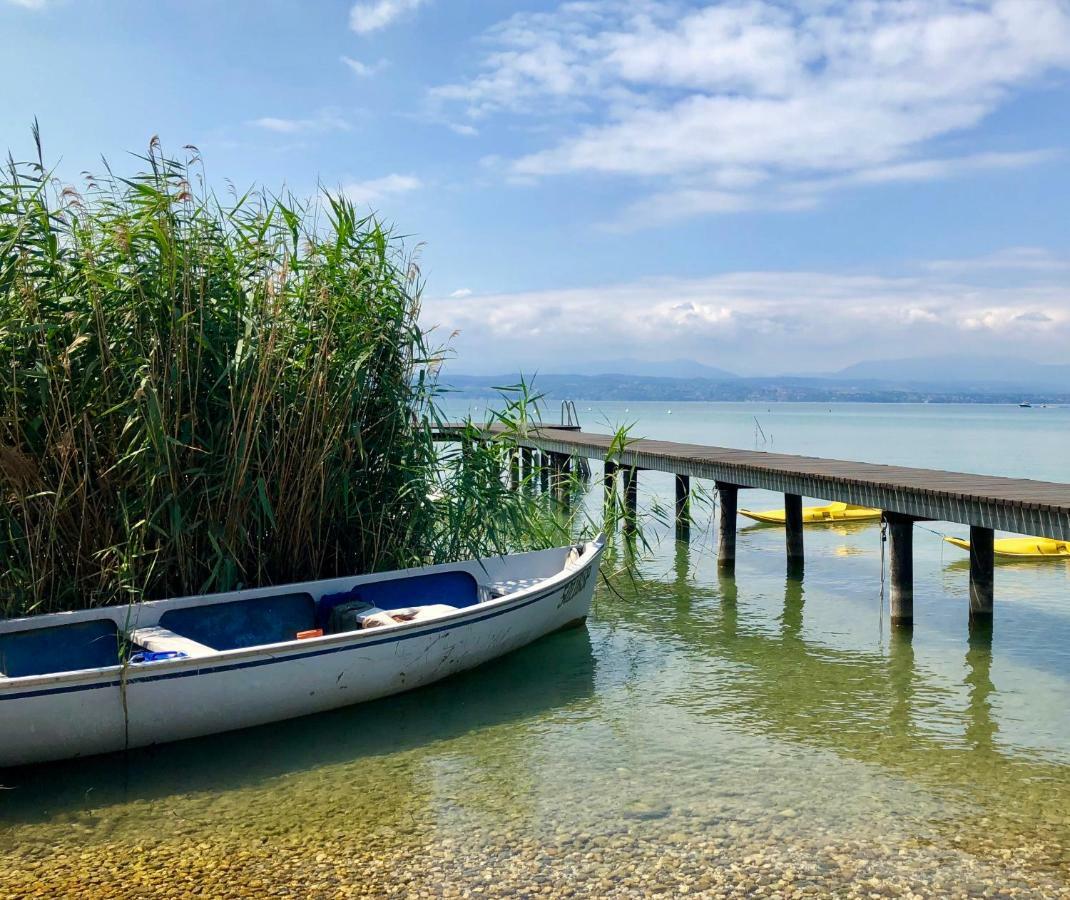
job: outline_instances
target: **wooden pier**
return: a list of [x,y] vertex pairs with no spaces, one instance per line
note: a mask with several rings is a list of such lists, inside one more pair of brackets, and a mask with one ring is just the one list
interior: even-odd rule
[[[762,489],[785,494],[787,563],[789,572],[801,572],[803,564],[803,531],[801,504],[803,496],[882,509],[889,542],[891,611],[893,622],[909,627],[913,618],[913,522],[928,520],[948,521],[971,526],[970,620],[989,620],[993,610],[993,530],[1070,540],[1070,484],[952,472],[643,439],[629,440],[623,450],[606,459],[614,448],[614,436],[570,428],[540,427],[520,439],[521,447],[548,456],[555,472],[566,471],[571,458],[608,461],[605,473],[607,490],[613,489],[616,471],[624,472],[624,504],[634,514],[639,471],[646,470],[675,474],[677,522],[686,529],[689,519],[690,478],[708,479],[716,484],[719,506],[718,565],[730,569],[735,562],[738,492],[744,489]],[[456,433],[448,427],[437,436],[450,440]],[[501,430],[491,427],[488,437]]]

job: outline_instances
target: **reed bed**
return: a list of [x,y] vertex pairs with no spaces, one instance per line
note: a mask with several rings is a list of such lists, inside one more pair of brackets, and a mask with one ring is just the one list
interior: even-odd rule
[[154,140],[138,174],[124,178],[107,169],[76,189],[58,184],[46,168],[38,139],[36,160],[9,163],[0,184],[0,613],[9,616],[332,576],[548,544],[565,526],[531,493],[508,490],[500,477],[509,439],[445,454],[432,441],[436,358],[419,325],[419,271],[389,231],[343,198],[324,195],[311,205],[259,191],[222,199],[207,188],[196,149],[171,159]]

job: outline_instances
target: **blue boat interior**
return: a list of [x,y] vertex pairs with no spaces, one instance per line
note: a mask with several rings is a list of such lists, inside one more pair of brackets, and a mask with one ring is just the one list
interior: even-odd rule
[[118,626],[110,619],[97,619],[88,621],[0,634],[0,676],[13,678],[120,665]]
[[365,583],[357,585],[349,591],[325,595],[321,598],[317,611],[317,627],[325,627],[330,618],[331,611],[338,605],[355,601],[362,601],[387,611],[400,608],[439,604],[462,608],[479,603],[478,581],[467,571],[445,571]]
[[439,603],[460,608],[476,604],[479,600],[478,582],[470,573],[462,571],[446,571],[358,584],[348,591],[324,595],[317,603],[309,593],[296,593],[222,602],[167,611],[160,617],[160,626],[180,636],[219,651],[245,648],[294,640],[298,633],[321,628],[326,630],[332,610],[341,604],[362,601],[385,611]]
[[297,633],[316,628],[315,601],[309,593],[293,593],[210,604],[171,610],[161,616],[159,625],[181,636],[217,650],[229,650],[294,640]]
[[[327,628],[334,607],[359,600],[383,611],[436,604],[462,608],[479,603],[478,581],[466,571],[447,571],[362,583],[347,591],[325,595],[317,602],[310,593],[301,592],[226,601],[169,610],[162,614],[156,633],[161,629],[216,651],[232,650],[295,640],[298,633]],[[105,618],[0,634],[0,677],[22,677],[120,665],[120,633],[114,621]],[[134,654],[147,649],[135,643],[128,648]]]

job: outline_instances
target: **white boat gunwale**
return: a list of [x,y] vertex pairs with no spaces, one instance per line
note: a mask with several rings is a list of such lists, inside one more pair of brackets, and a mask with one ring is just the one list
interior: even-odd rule
[[[16,677],[0,677],[0,702],[56,693],[112,688],[117,686],[228,672],[245,668],[282,663],[425,636],[493,618],[541,600],[596,566],[604,543],[604,536],[577,546],[583,550],[579,563],[572,568],[565,567],[541,580],[495,598],[479,602],[425,621],[402,622],[387,626],[213,652],[211,656],[192,657],[146,663],[120,665]],[[361,575],[202,595],[195,595],[1,621],[0,626],[26,625],[34,628],[110,617],[125,635],[145,625],[140,622],[142,610],[163,611],[290,594],[319,592],[320,596],[336,590],[351,590],[363,583],[386,581],[435,572],[468,571],[481,563],[479,560]],[[530,554],[506,555],[499,560],[543,553],[535,550]],[[107,615],[120,611],[132,611],[134,616]]]

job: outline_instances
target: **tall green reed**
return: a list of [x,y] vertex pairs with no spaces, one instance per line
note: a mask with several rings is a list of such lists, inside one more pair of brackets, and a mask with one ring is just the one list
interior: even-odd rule
[[[152,141],[141,172],[125,179],[107,167],[80,190],[58,184],[45,166],[35,127],[36,160],[7,164],[0,195],[0,617],[332,576],[546,547],[626,523],[617,504],[592,517],[583,505],[560,502],[585,490],[576,471],[555,492],[539,492],[544,472],[529,468],[513,490],[505,474],[539,419],[540,396],[523,383],[502,389],[502,403],[489,422],[467,424],[456,442],[436,443],[442,425],[435,374],[443,356],[418,325],[422,283],[415,262],[377,219],[360,215],[345,198],[325,195],[310,204],[258,190],[223,200],[207,189],[196,147],[175,160]],[[623,430],[613,443],[617,455],[627,446]]]
[[153,140],[140,173],[125,179],[107,169],[79,190],[58,185],[44,164],[38,138],[36,160],[8,163],[0,194],[0,615],[14,615],[345,574],[540,545],[550,540],[539,507],[501,484],[498,448],[475,442],[454,458],[435,443],[434,368],[438,360],[418,324],[421,276],[401,245],[373,218],[361,216],[345,198],[326,195],[312,206],[261,191],[222,200],[206,188],[196,148],[172,159]]

